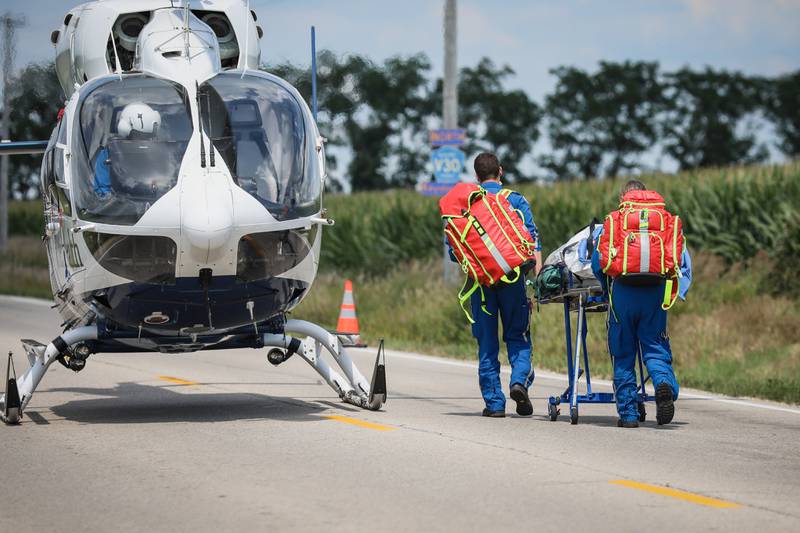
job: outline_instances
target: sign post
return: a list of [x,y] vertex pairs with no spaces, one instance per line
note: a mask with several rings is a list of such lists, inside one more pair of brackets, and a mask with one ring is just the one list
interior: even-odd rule
[[[466,134],[464,129],[439,129],[429,131],[429,140],[433,149],[431,153],[431,162],[433,169],[434,181],[425,182],[421,185],[420,192],[427,196],[444,196],[456,183],[460,182],[465,166],[465,154],[459,147],[466,142]],[[443,275],[445,283],[451,283],[457,279],[455,264],[450,261],[448,247],[443,243]]]

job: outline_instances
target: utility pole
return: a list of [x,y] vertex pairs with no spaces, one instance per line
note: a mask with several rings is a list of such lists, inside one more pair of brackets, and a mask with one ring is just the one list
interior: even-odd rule
[[[445,0],[444,13],[444,65],[443,88],[443,127],[450,130],[458,128],[458,104],[457,93],[458,78],[457,55],[457,7],[456,0]],[[457,265],[450,260],[447,244],[445,245],[443,260],[443,276],[445,284],[454,284],[459,277]]]
[[[25,22],[24,18],[13,16],[9,11],[0,16],[0,26],[3,30],[3,96],[2,119],[0,123],[0,140],[8,140],[9,136],[10,114],[10,92],[13,63],[15,53],[14,36],[16,28],[24,26]],[[9,187],[8,178],[9,164],[8,155],[3,155],[0,159],[0,251],[4,252],[8,245],[8,205]]]
[[458,94],[457,90],[458,80],[457,55],[457,7],[456,0],[445,0],[444,27],[444,67],[443,90],[443,125],[445,129],[453,129],[458,128]]

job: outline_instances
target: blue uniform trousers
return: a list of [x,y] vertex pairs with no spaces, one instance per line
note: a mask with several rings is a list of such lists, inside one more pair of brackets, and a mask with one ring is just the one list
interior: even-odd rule
[[667,328],[667,312],[661,308],[664,294],[664,285],[644,286],[633,286],[614,281],[611,292],[612,306],[608,314],[608,343],[609,351],[613,358],[614,380],[617,408],[620,418],[626,421],[638,419],[637,397],[636,360],[637,348],[641,348],[643,360],[654,386],[666,381],[672,389],[675,400],[678,395],[678,384],[672,366],[672,355]]
[[479,367],[478,371],[480,388],[487,408],[491,410],[504,410],[506,398],[500,382],[500,372],[498,330],[498,317],[503,323],[503,340],[507,347],[509,362],[512,368],[510,385],[518,383],[528,389],[533,381],[534,375],[531,362],[530,305],[526,294],[524,277],[521,276],[519,280],[512,284],[500,283],[492,287],[483,287],[488,314],[481,309],[481,296],[479,290],[472,294],[471,301],[472,315],[475,321],[471,330],[478,343]]

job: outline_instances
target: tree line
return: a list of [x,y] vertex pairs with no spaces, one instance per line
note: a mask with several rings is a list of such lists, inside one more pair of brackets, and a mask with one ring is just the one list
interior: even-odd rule
[[[593,71],[563,66],[551,70],[556,85],[541,103],[533,100],[525,91],[508,88],[516,72],[485,57],[475,65],[461,68],[459,83],[459,122],[467,131],[467,154],[487,149],[498,153],[508,174],[518,181],[588,179],[657,170],[668,162],[681,170],[761,162],[769,158],[769,144],[789,158],[800,158],[800,70],[777,77],[750,76],[739,72],[712,69],[664,71],[655,61],[600,62]],[[442,80],[433,74],[430,61],[423,53],[376,62],[363,55],[340,55],[323,50],[318,57],[319,127],[328,141],[328,160],[334,188],[346,182],[353,191],[413,186],[426,172],[429,155],[427,130],[440,126]],[[11,87],[11,136],[15,139],[47,139],[64,99],[51,64],[31,64],[22,70]],[[39,163],[36,157],[12,158],[11,193],[20,198],[33,193]],[[262,67],[294,84],[305,99],[310,100],[311,86],[309,67],[283,63]],[[348,153],[346,165],[339,159]]]

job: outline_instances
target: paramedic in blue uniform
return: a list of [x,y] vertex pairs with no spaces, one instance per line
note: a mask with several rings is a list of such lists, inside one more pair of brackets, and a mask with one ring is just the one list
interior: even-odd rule
[[[656,417],[658,424],[668,424],[674,416],[674,401],[678,398],[679,387],[672,365],[672,356],[667,325],[667,312],[661,307],[664,297],[665,281],[661,280],[651,285],[633,285],[620,278],[612,281],[602,271],[599,254],[596,248],[592,257],[593,272],[600,281],[607,295],[611,284],[612,299],[608,314],[608,345],[614,368],[614,387],[619,418],[618,426],[628,428],[638,427],[638,399],[637,380],[635,371],[637,347],[641,347],[643,360],[655,388],[657,411]],[[691,258],[685,246],[680,262],[679,294],[684,301],[691,282]],[[620,195],[620,203],[627,192],[637,190],[646,190],[645,184],[637,180],[630,180],[624,186]],[[595,239],[597,243],[600,232],[596,232]]]
[[[522,416],[530,416],[534,412],[527,392],[534,379],[531,357],[532,345],[530,333],[530,302],[526,295],[525,278],[522,274],[515,283],[508,284],[501,282],[492,287],[484,287],[486,313],[482,308],[480,291],[476,291],[471,298],[472,315],[475,321],[471,330],[478,343],[479,369],[479,383],[486,407],[481,414],[488,417],[504,417],[506,399],[501,385],[499,356],[498,317],[503,322],[503,340],[507,347],[509,362],[512,369],[510,383],[510,396],[516,403],[516,412]],[[495,154],[481,153],[475,158],[474,169],[480,185],[490,193],[496,194],[503,189],[501,181],[503,170]],[[511,206],[522,214],[524,222],[536,245],[534,256],[536,260],[535,273],[541,268],[541,251],[538,234],[529,203],[521,194],[513,192],[507,197]],[[451,251],[451,260],[456,260]]]

